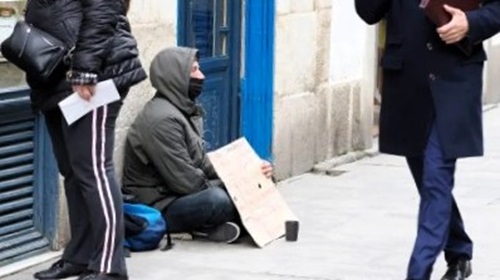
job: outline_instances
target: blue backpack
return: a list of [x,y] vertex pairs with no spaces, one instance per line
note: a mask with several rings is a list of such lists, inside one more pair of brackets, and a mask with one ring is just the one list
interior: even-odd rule
[[[161,214],[161,212],[156,209],[146,205],[142,204],[124,203],[125,242],[124,247],[134,252],[152,250],[157,249],[167,230],[167,226],[165,221]],[[168,235],[168,242],[165,249],[169,249],[171,246],[170,236]]]

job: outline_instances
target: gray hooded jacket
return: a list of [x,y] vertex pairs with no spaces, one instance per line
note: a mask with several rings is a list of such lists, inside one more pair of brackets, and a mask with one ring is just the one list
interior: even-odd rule
[[193,101],[188,98],[188,92],[191,68],[196,56],[197,50],[193,49],[176,47],[163,50],[154,58],[150,70],[150,78],[153,86],[157,91],[155,97],[147,103],[130,128],[126,141],[123,180],[124,192],[135,195],[137,201],[151,205],[163,211],[174,200],[178,197],[198,192],[206,187],[207,180],[218,178],[207,156],[203,146],[201,123],[201,108]]

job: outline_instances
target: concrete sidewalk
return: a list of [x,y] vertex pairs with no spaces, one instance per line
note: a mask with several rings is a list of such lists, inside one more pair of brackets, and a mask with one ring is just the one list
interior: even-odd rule
[[[264,249],[257,249],[249,241],[233,245],[220,245],[196,241],[177,241],[174,249],[166,252],[135,253],[128,261],[130,279],[145,280],[187,279],[196,280],[312,279],[373,280],[401,280],[405,278],[406,265],[413,243],[416,227],[416,212],[418,204],[418,196],[403,158],[381,155],[338,167],[332,172],[333,176],[307,174],[280,183],[280,190],[301,220],[299,241],[295,243],[279,240]],[[485,113],[486,157],[459,161],[457,173],[455,194],[469,233],[475,242],[474,273],[470,280],[500,279],[500,259],[497,254],[500,248],[500,109],[494,109]],[[32,279],[32,273],[49,265],[45,264],[3,279],[18,280]],[[446,267],[441,257],[436,265],[433,279],[439,279]]]

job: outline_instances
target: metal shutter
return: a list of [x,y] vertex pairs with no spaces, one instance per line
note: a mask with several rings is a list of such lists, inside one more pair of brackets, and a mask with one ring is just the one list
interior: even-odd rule
[[0,266],[38,253],[48,249],[49,243],[34,226],[40,224],[34,221],[40,215],[34,214],[34,191],[36,172],[34,155],[36,154],[35,143],[37,136],[35,132],[37,123],[29,108],[29,100],[24,97],[0,101],[1,118],[0,123]]

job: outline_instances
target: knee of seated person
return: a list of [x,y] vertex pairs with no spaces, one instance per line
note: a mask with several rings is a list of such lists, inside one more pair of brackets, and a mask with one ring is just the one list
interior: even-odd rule
[[232,204],[231,198],[230,198],[228,193],[223,189],[219,187],[212,187],[210,188],[209,188],[207,200],[215,207],[224,207]]

